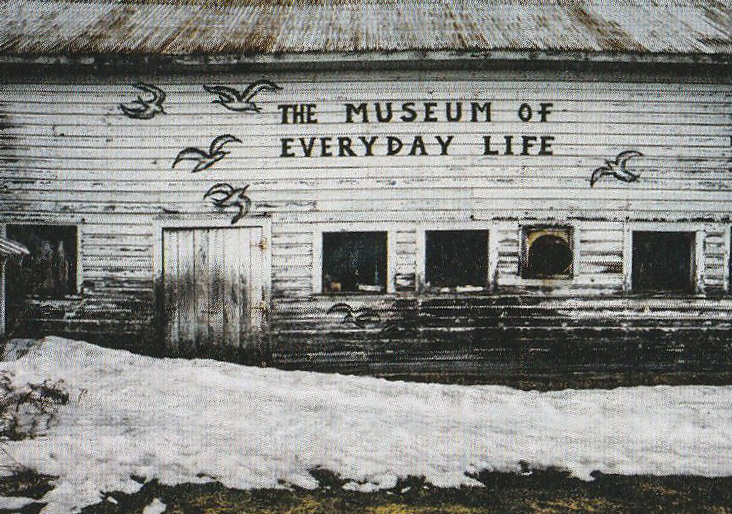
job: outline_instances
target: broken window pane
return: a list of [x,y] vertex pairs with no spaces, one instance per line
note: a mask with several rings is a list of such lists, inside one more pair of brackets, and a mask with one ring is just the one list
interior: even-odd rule
[[688,232],[634,231],[632,237],[632,289],[636,291],[686,291],[690,292],[694,290],[694,253],[695,233]]
[[482,230],[452,230],[448,231],[427,231],[425,235],[425,277],[426,285],[433,287],[444,287],[451,288],[465,286],[485,287],[487,283],[488,267],[488,231]]
[[338,232],[336,233],[323,233],[323,292],[382,292],[386,290],[387,276],[387,232]]
[[22,243],[28,248],[30,255],[24,257],[21,262],[12,264],[7,274],[8,297],[15,300],[31,296],[46,298],[60,298],[77,292],[77,229],[73,226],[8,225],[7,230],[8,237]]
[[572,232],[569,227],[530,227],[523,230],[522,278],[534,279],[570,278],[572,274],[573,255]]

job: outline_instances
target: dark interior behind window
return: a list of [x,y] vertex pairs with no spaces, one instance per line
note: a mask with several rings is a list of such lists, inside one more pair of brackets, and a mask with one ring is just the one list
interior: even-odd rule
[[323,233],[323,292],[382,292],[386,290],[387,276],[387,232],[334,232],[332,233]]
[[694,290],[694,282],[693,278],[694,268],[694,232],[688,232],[634,231],[632,237],[632,290],[637,291],[683,291],[690,292]]
[[28,248],[30,255],[23,257],[22,262],[12,262],[6,276],[8,295],[10,302],[30,296],[36,296],[44,298],[60,298],[77,292],[77,230],[75,226],[17,225],[8,225],[7,230],[8,237],[22,243]]
[[482,230],[452,230],[448,231],[427,231],[425,235],[425,282],[432,287],[447,287],[472,286],[483,287],[487,286],[488,264],[488,231]]

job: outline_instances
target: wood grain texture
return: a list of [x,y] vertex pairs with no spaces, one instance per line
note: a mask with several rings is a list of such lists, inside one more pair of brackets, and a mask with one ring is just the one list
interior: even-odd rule
[[[194,235],[172,230],[165,244],[165,268],[177,285],[162,292],[165,304],[184,297],[177,288],[192,288],[221,308],[184,302],[170,327],[184,339],[232,346],[250,328],[268,327],[274,333],[307,335],[327,331],[355,333],[359,330],[326,313],[336,301],[378,310],[383,321],[368,329],[373,337],[412,337],[417,330],[535,327],[721,326],[728,323],[729,227],[732,223],[732,93],[728,83],[668,82],[639,77],[625,81],[599,75],[578,80],[502,72],[421,72],[269,74],[283,90],[257,98],[263,113],[232,113],[211,102],[213,97],[201,89],[204,83],[246,84],[261,77],[244,75],[107,77],[103,80],[4,82],[0,139],[0,209],[6,223],[66,223],[81,226],[79,258],[84,286],[80,295],[57,305],[33,299],[29,317],[40,326],[79,330],[143,333],[155,323],[155,219],[231,218],[235,210],[218,210],[201,196],[218,181],[248,187],[253,217],[271,220],[271,276],[253,270],[269,269],[255,249],[263,235],[213,228]],[[674,229],[679,223],[702,234],[698,298],[643,298],[626,291],[627,233],[638,223],[654,223]],[[389,225],[392,295],[323,295],[313,292],[314,269],[321,265],[312,238],[327,225],[334,229],[367,229],[380,223]],[[489,287],[479,293],[419,294],[419,232],[447,223],[468,229],[478,224],[487,228],[492,246]],[[528,281],[519,277],[521,226],[546,223],[572,226],[578,237],[574,275],[568,280]],[[438,122],[346,123],[345,105],[366,103],[370,120],[375,120],[374,102],[391,103],[398,118],[403,102],[433,102]],[[182,164],[171,168],[178,151],[189,146],[205,147],[215,137],[229,132],[243,141],[226,149],[232,152],[207,170],[194,174]],[[129,120],[117,106],[134,98],[133,81],[153,82],[167,92],[166,113],[149,120]],[[552,155],[484,155],[484,136],[491,136],[499,149],[503,136],[553,136]],[[588,178],[594,169],[629,148],[644,153],[629,164],[640,177],[634,184],[603,179],[591,189]],[[350,137],[356,156],[281,157],[281,138],[291,138],[294,153],[303,155],[299,138],[313,138],[315,153],[322,153],[322,137],[337,150],[337,137]],[[491,102],[491,122],[445,122],[445,103]],[[317,103],[317,125],[282,124],[278,104]],[[429,155],[386,155],[385,139],[391,135],[407,142],[422,135]],[[546,122],[521,122],[516,111],[523,102],[535,108],[543,101],[554,104]],[[435,136],[454,136],[447,155],[441,155]],[[378,137],[370,157],[359,137]],[[178,248],[198,249],[185,265]],[[245,297],[237,282],[259,292]],[[263,292],[272,285],[271,306]]]

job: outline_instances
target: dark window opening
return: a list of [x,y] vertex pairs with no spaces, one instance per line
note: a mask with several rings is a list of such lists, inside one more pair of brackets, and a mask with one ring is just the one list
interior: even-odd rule
[[522,277],[530,279],[570,278],[572,274],[573,256],[572,233],[571,228],[563,228],[553,227],[551,228],[528,228],[523,230],[524,248],[522,263]]
[[692,292],[694,288],[694,261],[695,233],[689,232],[635,231],[632,236],[632,289],[636,291],[667,291]]
[[455,231],[427,231],[425,235],[425,280],[428,286],[450,288],[465,286],[487,287],[488,263],[488,231],[480,230],[457,230]]
[[11,263],[11,267],[6,274],[8,297],[11,301],[29,297],[57,299],[77,292],[77,228],[72,226],[8,225],[6,236],[23,244],[28,248],[30,255],[23,257],[22,261]]
[[387,276],[387,232],[338,232],[336,233],[323,233],[323,292],[382,292],[386,290]]

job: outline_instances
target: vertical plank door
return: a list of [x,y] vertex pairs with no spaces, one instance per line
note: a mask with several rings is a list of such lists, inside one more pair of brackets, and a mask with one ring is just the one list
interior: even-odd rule
[[232,227],[228,228],[167,228],[163,230],[163,272],[164,306],[166,329],[166,345],[171,353],[194,354],[218,348],[238,348],[264,327],[266,313],[265,300],[265,286],[270,277],[265,277],[265,252],[268,246],[263,243],[263,227]]

